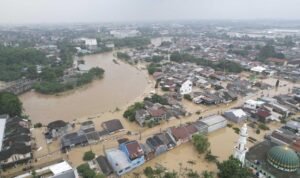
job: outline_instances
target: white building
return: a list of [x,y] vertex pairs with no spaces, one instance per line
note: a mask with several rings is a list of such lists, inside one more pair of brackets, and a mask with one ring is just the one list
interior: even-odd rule
[[252,72],[261,73],[263,72],[267,69],[261,66],[255,66],[257,67],[253,67],[250,69]]
[[[65,161],[63,161],[63,162],[52,165],[36,170],[35,170],[37,177],[41,177],[56,178],[79,178],[77,171],[76,171]],[[27,178],[32,177],[32,173],[30,172],[23,174],[16,177],[17,178]]]
[[180,93],[181,95],[190,94],[192,92],[192,88],[193,84],[190,80],[186,80],[185,83],[184,81],[180,88]]
[[229,120],[237,123],[240,123],[246,120],[244,119],[247,119],[247,114],[241,109],[232,109],[224,112],[224,116]]
[[200,122],[206,124],[208,127],[208,133],[212,132],[219,129],[223,128],[227,126],[227,121],[223,116],[219,115],[212,115],[214,116],[207,117],[203,119],[200,120]]
[[258,101],[250,99],[251,100],[248,100],[245,102],[243,107],[245,108],[252,109],[256,109],[260,107],[264,104],[266,104],[262,101]]
[[248,135],[247,130],[247,124],[244,124],[240,131],[240,135],[237,145],[235,147],[234,157],[239,160],[240,160],[240,162],[244,165],[245,160],[245,156],[248,150],[248,149],[249,148],[245,147],[247,142]]

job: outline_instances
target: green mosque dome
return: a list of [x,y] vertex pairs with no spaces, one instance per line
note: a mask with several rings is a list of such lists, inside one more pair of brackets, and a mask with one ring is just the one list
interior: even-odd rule
[[267,161],[274,167],[280,170],[288,172],[293,172],[297,170],[299,168],[300,164],[299,158],[297,154],[291,149],[287,147],[283,146],[274,146],[274,147],[270,149],[267,155]]

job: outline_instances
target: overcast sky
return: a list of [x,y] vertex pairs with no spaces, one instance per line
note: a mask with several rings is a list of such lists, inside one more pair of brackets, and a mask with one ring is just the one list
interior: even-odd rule
[[178,20],[218,19],[296,19],[300,19],[300,0],[0,0],[0,23],[45,23],[100,22],[140,21]]

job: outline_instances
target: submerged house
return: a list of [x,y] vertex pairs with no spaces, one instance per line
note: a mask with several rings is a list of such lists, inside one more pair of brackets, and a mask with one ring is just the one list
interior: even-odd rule
[[157,156],[167,151],[168,149],[167,145],[165,144],[164,143],[164,142],[157,137],[153,136],[154,137],[151,137],[146,140],[146,144],[154,151],[154,155]]
[[224,112],[224,116],[229,120],[233,122],[238,123],[244,122],[247,118],[247,114],[241,109],[232,109]]
[[212,115],[214,116],[210,116],[200,120],[199,122],[200,122],[207,125],[207,129],[208,133],[212,132],[219,129],[223,128],[227,126],[227,121],[223,116],[219,115]]
[[86,136],[83,132],[75,132],[73,133],[67,134],[63,136],[62,135],[61,142],[61,149],[64,153],[65,152],[73,147],[80,145],[83,146],[88,144],[88,140]]
[[24,163],[32,159],[31,136],[31,134],[29,128],[29,123],[25,120],[22,119],[18,117],[10,117],[7,115],[0,115],[0,163],[2,168],[6,168],[17,165],[18,164]]
[[55,139],[63,135],[67,134],[70,128],[70,124],[67,123],[61,120],[57,120],[52,122],[47,125],[47,133],[45,133],[45,138],[46,136],[47,143],[51,143],[53,138],[54,139]]
[[132,170],[141,165],[145,162],[144,152],[140,144],[136,141],[128,141],[130,142],[126,142],[119,145],[119,148],[116,148],[105,150],[105,153],[108,161],[111,166],[116,174],[120,176]]
[[198,129],[193,125],[192,124],[190,125],[186,125],[178,127],[173,127],[168,129],[167,132],[171,135],[174,142],[176,142],[176,145],[180,145],[180,144],[188,142],[190,139],[191,141],[192,135],[198,133]]
[[104,130],[110,134],[115,134],[113,133],[119,132],[124,130],[124,128],[120,120],[118,119],[114,119],[106,121],[101,124]]
[[192,81],[188,80],[185,81],[181,84],[180,89],[179,91],[181,95],[190,94],[192,91],[193,84]]

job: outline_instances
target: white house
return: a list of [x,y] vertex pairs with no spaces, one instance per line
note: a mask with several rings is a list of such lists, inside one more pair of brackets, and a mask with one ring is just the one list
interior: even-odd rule
[[[35,170],[37,177],[41,177],[58,178],[79,178],[79,176],[76,170],[74,170],[68,162],[64,161],[62,162],[45,167]],[[32,173],[31,172],[27,172],[27,173],[18,176],[15,178],[25,178],[32,177]]]
[[184,81],[180,88],[180,93],[181,95],[190,94],[192,92],[192,88],[193,84],[190,80],[186,80],[185,83]]
[[251,100],[252,99],[248,100],[245,102],[243,107],[245,108],[252,109],[258,109],[256,108],[263,106],[261,105],[266,104],[262,101],[259,101]]
[[263,72],[267,69],[261,66],[255,66],[257,67],[253,67],[250,69],[252,72],[261,73]]

